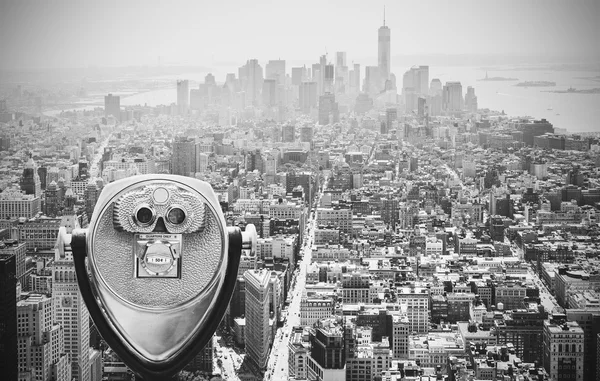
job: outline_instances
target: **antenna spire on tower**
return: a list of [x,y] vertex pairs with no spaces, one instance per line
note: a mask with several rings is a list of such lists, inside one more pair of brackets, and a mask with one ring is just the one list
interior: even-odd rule
[[385,26],[385,6],[384,4],[383,17],[383,26]]

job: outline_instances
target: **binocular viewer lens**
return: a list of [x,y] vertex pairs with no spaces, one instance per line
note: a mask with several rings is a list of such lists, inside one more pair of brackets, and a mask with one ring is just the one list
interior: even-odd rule
[[135,216],[138,222],[143,225],[147,225],[151,224],[154,220],[155,219],[155,215],[153,211],[147,207],[143,206],[138,209]]
[[185,213],[181,208],[175,207],[170,209],[167,215],[167,218],[169,222],[175,225],[179,225],[179,224],[183,223],[186,217]]
[[74,230],[71,243],[80,290],[92,317],[101,335],[129,367],[145,379],[162,378],[173,374],[184,366],[211,338],[225,312],[235,286],[241,250],[256,250],[256,231],[253,225],[247,225],[245,233],[236,227],[227,227],[218,200],[209,184],[192,178],[170,175],[145,175],[124,179],[108,184],[102,191],[87,229]]

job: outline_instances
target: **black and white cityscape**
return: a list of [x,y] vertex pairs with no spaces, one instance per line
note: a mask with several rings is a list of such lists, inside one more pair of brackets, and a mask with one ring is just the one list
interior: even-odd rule
[[[0,284],[0,379],[8,381],[151,381],[113,343],[98,315],[105,316],[125,348],[150,363],[188,355],[175,374],[152,380],[463,381],[598,381],[600,377],[600,94],[600,4],[596,1],[476,1],[442,2],[358,1],[250,3],[66,1],[48,3],[10,0],[0,5]],[[129,215],[123,197],[142,197],[126,187],[144,180],[153,196]],[[182,310],[192,292],[215,298],[193,313]],[[193,332],[208,332],[205,346],[191,350]],[[76,269],[82,231],[87,257],[83,271]],[[184,206],[194,188],[203,195],[191,197],[202,209]],[[91,298],[81,286],[82,277],[93,284]],[[166,329],[159,315],[174,316]],[[244,232],[238,247],[232,232]],[[219,266],[210,261],[222,252]],[[125,307],[145,316],[141,321]]]

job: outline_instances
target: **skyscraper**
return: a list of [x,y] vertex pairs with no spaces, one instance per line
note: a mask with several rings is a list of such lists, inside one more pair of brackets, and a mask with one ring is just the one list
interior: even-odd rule
[[112,94],[108,94],[105,98],[105,117],[108,118],[108,116],[112,115],[113,116],[118,120],[120,120],[120,96],[113,96]]
[[465,96],[465,107],[468,112],[473,112],[473,113],[477,112],[478,106],[477,99],[474,88],[470,86],[467,87],[467,92]]
[[431,80],[429,91],[429,95],[433,96],[440,95],[441,95],[442,91],[442,85],[441,81],[437,78],[435,78]]
[[391,30],[385,24],[385,7],[384,12],[383,26],[380,27],[378,33],[378,65],[380,72],[380,76],[383,83],[388,80],[390,76],[391,56],[390,57],[391,51],[390,47],[391,35]]
[[300,84],[307,79],[307,70],[305,66],[301,67],[294,67],[291,69],[292,73],[291,77],[292,85],[298,86],[302,85]]
[[346,52],[336,52],[335,77],[335,83],[336,93],[346,93],[347,90],[349,90],[348,81],[348,68],[346,64]]
[[323,92],[326,93],[333,93],[334,91],[333,87],[334,81],[334,65],[330,64],[328,64],[323,67],[325,68],[323,78],[324,82],[323,83]]
[[314,82],[302,82],[300,86],[299,93],[299,105],[300,109],[303,114],[309,114],[311,109],[312,108],[317,106],[317,95],[318,87],[317,83],[313,81]]
[[308,367],[309,379],[332,380],[344,379],[346,361],[344,341],[344,330],[340,323],[331,319],[327,319],[319,322],[319,327],[312,331],[309,338],[311,345],[310,356],[308,360],[309,365]]
[[446,85],[444,85],[442,93],[442,110],[449,112],[459,112],[463,110],[463,103],[462,86],[460,82],[446,82]]
[[277,103],[277,79],[265,79],[263,82],[262,96],[263,100],[262,101],[263,107],[267,108],[275,106]]
[[584,354],[584,332],[576,322],[565,322],[565,319],[552,319],[544,321],[543,339],[544,343],[544,353],[543,355],[544,367],[552,380],[560,381],[564,380],[583,381],[584,374],[583,370]]
[[31,156],[24,168],[20,181],[21,190],[25,192],[25,194],[31,194],[37,197],[41,197],[41,184],[37,166]]
[[386,123],[385,132],[381,132],[388,134],[392,127],[392,123],[397,120],[397,109],[395,108],[388,108],[386,111]]
[[246,293],[245,303],[246,319],[245,340],[246,350],[249,357],[260,369],[266,369],[267,365],[271,338],[269,326],[270,311],[269,308],[269,299],[270,271],[264,269],[259,270],[249,270],[244,273],[244,277],[246,284]]
[[238,69],[239,79],[241,83],[242,90],[245,91],[245,97],[246,105],[257,107],[260,101],[260,94],[263,84],[263,70],[256,59],[251,59],[243,66]]
[[16,286],[16,260],[15,255],[7,254],[0,254],[0,375],[7,380],[18,380],[18,354],[17,337]]
[[178,138],[173,143],[173,152],[171,160],[172,174],[184,176],[190,176],[190,173],[196,173],[195,150],[195,144],[194,140],[185,138]]
[[48,185],[45,191],[44,214],[49,217],[55,217],[58,213],[58,190],[56,181],[52,180]]
[[326,125],[332,123],[337,123],[339,120],[339,113],[338,104],[335,100],[335,95],[331,93],[327,93],[319,97],[319,108],[318,119],[320,125]]
[[360,82],[361,78],[360,73],[360,64],[353,64],[353,70],[350,70],[349,75],[349,88],[350,92],[355,93],[361,92],[360,91]]
[[322,55],[319,60],[318,73],[314,73],[316,74],[318,79],[319,95],[320,95],[324,94],[325,90],[325,84],[324,86],[325,78],[325,73],[327,62],[327,57],[326,55]]
[[382,83],[381,79],[382,77],[380,68],[377,66],[365,66],[365,75],[364,82],[363,91],[371,95],[378,94],[382,89]]
[[277,84],[284,84],[286,76],[286,60],[271,60],[266,64],[265,71],[265,79],[272,79],[276,80]]
[[403,93],[410,92],[410,90],[413,90],[416,96],[423,95],[428,95],[429,91],[429,66],[414,66],[409,69],[403,76]]
[[89,350],[89,313],[80,294],[74,267],[72,252],[64,247],[71,241],[67,235],[68,231],[66,227],[60,226],[55,253],[55,260],[53,268],[53,304],[56,315],[54,320],[64,328],[64,352],[70,355],[71,363],[71,373],[74,380],[81,381],[88,381],[90,377]]
[[20,282],[22,288],[27,289],[26,278],[26,261],[27,245],[24,239],[20,242],[17,240],[5,240],[0,242],[0,255],[15,255],[16,271],[15,275],[18,282]]
[[54,317],[51,298],[44,295],[35,294],[24,300],[17,303],[17,315],[19,323],[18,331],[19,361],[19,372],[31,375],[32,379],[43,380],[69,381],[71,377],[71,365],[68,356],[65,352],[63,327],[54,323]]
[[86,209],[86,213],[89,221],[91,220],[92,216],[100,191],[97,186],[96,179],[92,178],[88,183],[86,187],[85,193]]
[[183,115],[187,114],[189,109],[190,101],[189,80],[177,80],[177,103],[178,111],[179,115]]

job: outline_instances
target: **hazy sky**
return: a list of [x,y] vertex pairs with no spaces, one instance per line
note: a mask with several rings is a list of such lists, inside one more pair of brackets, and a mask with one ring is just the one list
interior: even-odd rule
[[561,57],[573,62],[573,56],[600,59],[600,0],[539,0],[449,0],[445,1],[401,0],[272,0],[216,0],[212,1],[146,0],[95,1],[81,0],[1,0],[0,5],[0,68],[84,67],[89,66],[156,65],[160,55],[164,63],[193,64],[207,66],[223,63],[241,65],[249,58],[317,61],[319,55],[328,50],[332,60],[334,51],[346,51],[350,63],[354,58],[362,64],[375,64],[377,55],[377,29],[382,23],[384,3],[386,7],[386,22],[392,33],[391,44],[392,56],[425,54],[522,55]]

